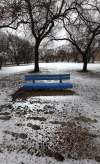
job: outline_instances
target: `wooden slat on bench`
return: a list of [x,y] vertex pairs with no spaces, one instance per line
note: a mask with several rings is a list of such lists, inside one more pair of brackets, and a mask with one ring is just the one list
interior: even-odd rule
[[25,80],[63,80],[67,79],[65,80],[70,79],[70,74],[51,74],[47,75],[49,74],[46,74],[42,75],[44,74],[40,75],[39,74],[37,75],[25,75]]
[[73,84],[71,83],[33,83],[35,84],[31,83],[27,83],[25,84],[24,84],[22,88],[26,90],[31,90],[44,89],[42,90],[51,89],[62,89],[73,88]]

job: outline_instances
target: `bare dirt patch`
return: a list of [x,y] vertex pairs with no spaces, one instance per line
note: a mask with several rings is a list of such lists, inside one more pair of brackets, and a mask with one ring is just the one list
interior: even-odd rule
[[27,134],[23,133],[17,133],[9,131],[4,131],[5,133],[11,135],[17,139],[19,138],[24,139],[26,139],[28,137]]
[[88,123],[97,123],[97,121],[98,120],[89,118],[87,117],[81,116],[79,117],[75,117],[75,120],[80,121],[82,121]]
[[9,112],[0,112],[0,120],[2,120],[7,121],[11,119],[11,116]]
[[67,123],[66,122],[58,121],[50,121],[51,124],[61,125],[62,126],[66,126]]
[[7,121],[11,119],[11,116],[9,115],[1,115],[0,118],[0,120]]
[[40,130],[40,126],[35,124],[36,125],[34,125],[30,123],[29,123],[26,125],[34,130]]
[[35,120],[42,121],[46,121],[46,118],[44,117],[32,117],[30,116],[26,118],[29,120]]
[[19,127],[25,126],[25,124],[21,123],[16,123],[15,125]]
[[81,125],[74,121],[72,122],[67,122],[65,126],[60,126],[62,127],[58,128],[57,129],[53,136],[52,141],[53,142],[48,143],[48,145],[49,149],[53,152],[57,152],[62,155],[69,158],[78,159],[94,159],[97,154],[99,153],[100,149],[100,147],[97,147],[94,142],[93,139],[94,138],[93,135],[92,136],[87,128],[83,128]]
[[[57,127],[55,132],[51,136],[47,136],[50,138],[46,141],[40,142],[39,141],[38,146],[35,146],[27,147],[27,152],[32,155],[34,154],[37,156],[46,156],[54,158],[58,161],[62,161],[66,158],[71,158],[76,160],[81,159],[95,159],[96,161],[99,160],[99,156],[96,155],[99,154],[100,150],[100,147],[95,144],[93,138],[94,140],[93,134],[92,136],[87,128],[83,128],[80,124],[74,121],[70,121],[65,123],[64,126]],[[60,123],[59,121],[58,123]]]
[[71,90],[39,90],[27,91],[22,89],[18,89],[15,93],[10,96],[12,96],[12,100],[15,101],[17,99],[26,99],[30,97],[41,96],[62,96],[71,95],[75,95],[76,94],[75,91]]
[[10,113],[8,112],[0,112],[0,115],[10,115]]

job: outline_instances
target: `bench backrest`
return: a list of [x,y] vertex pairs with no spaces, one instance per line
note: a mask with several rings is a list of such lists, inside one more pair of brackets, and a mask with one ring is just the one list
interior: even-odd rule
[[29,75],[25,75],[25,80],[69,80],[70,78],[70,74],[44,74],[40,75],[42,74],[32,75],[33,74]]

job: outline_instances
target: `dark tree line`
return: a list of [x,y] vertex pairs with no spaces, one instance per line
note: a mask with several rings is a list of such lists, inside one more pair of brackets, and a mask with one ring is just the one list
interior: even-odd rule
[[1,64],[0,64],[2,67],[2,64],[14,64],[18,65],[22,63],[26,63],[33,62],[31,61],[35,59],[33,59],[34,57],[34,49],[33,45],[31,45],[29,41],[23,39],[9,33],[8,35],[3,33],[0,33],[1,34],[0,39],[0,60]]

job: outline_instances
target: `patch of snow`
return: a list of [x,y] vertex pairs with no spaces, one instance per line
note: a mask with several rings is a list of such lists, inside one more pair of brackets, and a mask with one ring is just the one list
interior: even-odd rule
[[[55,73],[59,72],[59,73],[63,71],[63,72],[75,70],[81,70],[83,66],[83,63],[70,63],[64,62],[61,62],[57,63],[40,63],[40,70],[45,72],[48,71]],[[0,71],[0,77],[2,77],[6,75],[7,76],[9,76],[11,74],[24,72],[28,71],[26,72],[33,70],[34,68],[34,64],[27,64],[29,65],[14,66],[6,67],[2,67],[2,69]],[[100,64],[88,64],[88,69],[91,70],[100,71]]]
[[[12,118],[8,120],[4,120],[0,119],[0,147],[1,145],[0,154],[0,164],[29,164],[27,163],[34,164],[75,164],[99,164],[93,160],[80,160],[66,159],[62,162],[57,162],[54,158],[44,157],[39,157],[32,155],[30,155],[25,151],[20,152],[20,145],[25,142],[26,143],[32,144],[35,139],[36,142],[47,141],[46,135],[50,137],[52,136],[52,132],[54,131],[56,126],[49,122],[57,121],[62,122],[70,120],[76,117],[76,118],[81,116],[88,119],[89,118],[92,123],[81,121],[81,125],[85,127],[89,127],[89,129],[94,135],[98,135],[98,139],[100,142],[100,82],[100,64],[88,64],[88,68],[93,73],[86,73],[76,72],[77,70],[81,70],[83,65],[82,63],[40,63],[40,69],[42,73],[64,73],[71,72],[71,81],[78,86],[72,89],[78,94],[71,96],[49,96],[31,97],[26,100],[17,100],[13,103],[11,100],[10,94],[16,90],[20,82],[21,83],[25,73],[26,72],[33,70],[33,64],[27,65],[7,67],[3,67],[0,71],[0,112],[2,117],[2,112],[9,112],[11,117]],[[19,133],[23,133],[28,134],[28,138],[24,139],[14,137],[10,134],[6,134],[5,131],[7,131],[19,134]],[[13,152],[7,152],[6,149],[2,150],[3,143],[5,147],[6,146],[13,145],[15,149]],[[27,126],[29,124],[36,125],[40,126],[40,130],[35,130]],[[42,117],[45,121],[38,120],[38,117]],[[54,112],[51,114],[44,112]],[[33,117],[33,119],[28,119],[28,117]],[[16,149],[19,147],[18,152]],[[34,119],[35,116],[35,121]]]
[[[0,153],[0,164],[63,164],[61,163],[63,162],[58,162],[55,160],[51,158],[47,157],[38,157],[29,155],[25,153],[15,153],[17,152],[10,153],[6,152],[3,154]],[[97,164],[99,163],[92,160],[73,160],[67,159],[69,160],[65,160],[63,163],[64,164]]]

